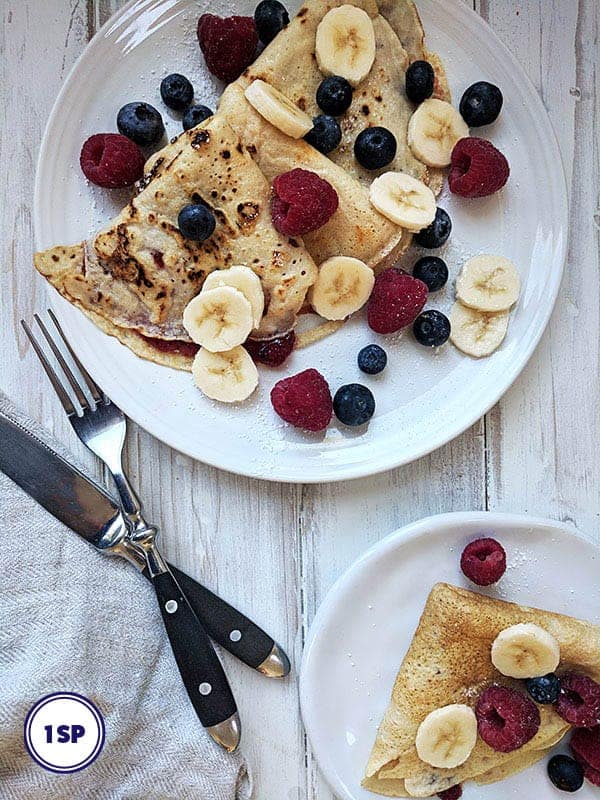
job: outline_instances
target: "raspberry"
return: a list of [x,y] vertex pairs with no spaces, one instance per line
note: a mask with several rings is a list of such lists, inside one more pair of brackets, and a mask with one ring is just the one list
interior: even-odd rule
[[441,792],[436,795],[443,800],[459,800],[462,796],[462,788],[460,784],[458,784],[446,790]]
[[203,14],[199,20],[197,30],[198,41],[209,71],[218,78],[228,83],[234,82],[254,60],[258,43],[258,34],[253,17],[233,16],[224,18],[211,14]]
[[419,314],[427,301],[428,291],[426,284],[397,268],[392,268],[384,271],[377,276],[368,306],[368,323],[371,329],[378,333],[385,334],[393,333],[413,323]]
[[271,400],[274,409],[279,416],[296,427],[309,431],[320,431],[325,429],[331,420],[333,408],[331,395],[329,387],[323,376],[314,369],[308,369],[296,375],[278,382],[271,391]]
[[584,768],[584,777],[591,783],[595,786],[600,787],[600,771],[596,770],[590,766]]
[[480,586],[487,586],[499,581],[506,569],[506,554],[502,546],[495,540],[491,538],[481,538],[470,543],[464,550],[461,557],[461,568],[466,577],[474,583]]
[[273,182],[272,218],[275,228],[281,233],[288,236],[300,236],[318,229],[325,225],[337,210],[339,203],[337,192],[327,181],[322,179],[314,172],[297,168],[276,177]]
[[570,743],[570,747],[576,759],[584,766],[588,766],[596,770],[600,770],[600,727],[596,727],[591,729],[580,728],[574,731]]
[[600,724],[600,685],[587,676],[573,672],[561,676],[561,691],[556,706],[557,713],[566,721],[578,728],[593,728]]
[[540,715],[537,707],[529,698],[512,689],[500,686],[491,686],[480,695],[475,711],[478,723],[478,731],[481,738],[496,751],[506,753],[519,749],[537,734],[540,724]]
[[486,140],[474,137],[467,137],[458,141],[451,154],[451,167],[448,181],[450,189],[453,193],[468,198],[483,197],[493,194],[502,188],[506,183],[510,173],[510,169],[507,159],[492,143]]
[[271,340],[263,341],[248,339],[244,346],[250,354],[254,361],[273,367],[281,366],[285,362],[292,352],[294,348],[296,339],[294,331],[289,332],[289,333]]
[[122,134],[102,133],[89,137],[83,144],[80,155],[80,165],[84,174],[92,183],[107,188],[121,188],[131,186],[143,176],[145,159],[140,147]]

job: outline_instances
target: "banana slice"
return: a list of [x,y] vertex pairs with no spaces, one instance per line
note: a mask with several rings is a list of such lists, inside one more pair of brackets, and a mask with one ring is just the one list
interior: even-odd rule
[[507,310],[517,301],[520,291],[520,277],[513,263],[508,259],[501,256],[489,255],[480,255],[467,260],[457,280],[456,287],[457,298],[465,305],[482,311],[493,312]]
[[238,289],[228,286],[221,286],[202,292],[190,301],[184,311],[183,318],[183,325],[194,342],[212,352],[221,352],[230,350],[246,341],[253,327],[253,318],[251,304]]
[[337,75],[345,78],[355,88],[371,71],[376,53],[376,44],[373,24],[368,14],[360,8],[347,4],[332,9],[324,16],[317,29],[315,51],[319,69],[326,76]]
[[372,182],[370,190],[370,202],[379,212],[396,224],[412,232],[417,232],[428,226],[435,219],[436,209],[436,201],[435,196],[431,189],[419,180],[407,174],[399,172],[386,172]]
[[416,737],[416,748],[419,759],[437,768],[453,768],[462,764],[467,760],[476,744],[477,734],[477,720],[474,712],[469,706],[462,704],[453,704],[436,710],[430,713],[420,725]]
[[193,363],[192,372],[194,380],[199,389],[207,396],[212,399],[228,403],[239,402],[249,397],[254,391],[258,384],[258,372],[255,364],[247,351],[240,345],[228,351],[213,353],[204,348],[199,349]]
[[408,132],[408,144],[414,156],[427,165],[434,167],[444,167],[450,164],[452,151],[456,143],[461,139],[469,136],[469,128],[459,113],[447,102],[437,99],[429,99],[420,104],[409,121]]
[[254,80],[245,91],[246,98],[259,114],[275,127],[292,138],[299,139],[303,137],[314,127],[313,120],[293,103],[282,93],[262,80]]
[[373,270],[360,260],[352,257],[338,256],[329,259],[320,266],[318,276],[309,293],[309,301],[317,314],[328,320],[342,320],[358,310],[367,302],[373,289],[375,278]]
[[512,626],[500,632],[493,643],[491,651],[491,659],[494,666],[499,672],[506,676],[518,679],[523,679],[543,676],[555,671],[560,662],[560,645],[554,636],[539,626],[531,623],[520,623]]
[[487,313],[470,308],[457,301],[450,311],[449,318],[451,326],[450,340],[460,350],[466,354],[478,358],[488,356],[498,348],[504,339],[507,331],[509,318],[509,312]]
[[208,275],[201,290],[206,291],[221,286],[229,286],[240,291],[249,302],[252,308],[253,324],[254,328],[259,328],[264,310],[264,293],[260,279],[252,269],[243,265],[238,265],[222,270],[216,270]]

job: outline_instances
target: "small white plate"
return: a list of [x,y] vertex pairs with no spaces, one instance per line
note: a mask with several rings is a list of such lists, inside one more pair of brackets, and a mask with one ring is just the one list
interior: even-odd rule
[[[439,515],[416,522],[390,535],[356,561],[332,588],[318,610],[306,643],[300,678],[300,696],[303,721],[320,769],[334,792],[342,800],[373,800],[378,796],[361,788],[360,784],[379,723],[388,704],[394,680],[417,625],[428,594],[434,584],[442,581],[508,600],[597,622],[600,617],[599,548],[570,528],[558,522],[508,514],[475,512]],[[508,570],[497,586],[486,590],[474,586],[463,576],[459,566],[461,552],[468,542],[482,535],[496,536],[507,551]],[[464,785],[464,800],[505,800],[509,798],[555,800],[565,795],[554,788],[546,776],[546,758],[525,772],[491,786],[480,787],[470,782]],[[582,800],[597,798],[599,792],[586,782],[576,796]],[[568,753],[564,743],[556,749]]]
[[[428,46],[443,56],[456,104],[467,85],[484,78],[501,86],[506,102],[498,123],[474,133],[491,138],[508,157],[513,174],[504,191],[485,200],[467,201],[444,194],[439,203],[450,212],[455,227],[449,243],[441,252],[451,271],[449,286],[431,297],[430,306],[447,311],[452,303],[454,280],[467,257],[484,251],[511,257],[521,273],[523,289],[504,344],[492,357],[478,361],[461,354],[450,343],[435,353],[417,344],[409,331],[398,337],[373,336],[362,317],[319,344],[295,353],[282,370],[261,369],[260,388],[247,403],[231,407],[209,401],[194,387],[190,375],[147,363],[101,332],[78,311],[52,293],[53,304],[78,355],[102,388],[131,418],[169,445],[195,458],[234,472],[277,481],[318,482],[360,477],[412,461],[451,440],[481,417],[515,380],[535,348],[551,314],[561,278],[567,235],[567,195],[560,155],[545,108],[522,68],[491,30],[465,3],[419,0]],[[34,204],[37,248],[80,241],[104,225],[128,199],[128,192],[113,193],[87,184],[77,163],[82,142],[92,133],[116,130],[116,112],[126,102],[142,98],[162,110],[170,137],[181,130],[180,119],[165,108],[159,97],[159,82],[168,72],[183,72],[193,80],[197,99],[214,107],[222,88],[206,72],[195,35],[196,21],[202,12],[252,14],[256,0],[134,0],[121,9],[94,38],[67,79],[49,119],[40,154]],[[334,391],[345,382],[364,382],[374,390],[377,412],[367,430],[352,430],[333,423],[324,436],[307,435],[283,423],[272,410],[268,395],[276,380],[312,366],[323,372]],[[389,354],[386,372],[372,379],[359,372],[355,360],[360,347],[379,339]],[[410,268],[418,255],[404,262]],[[291,0],[290,11],[300,4]]]

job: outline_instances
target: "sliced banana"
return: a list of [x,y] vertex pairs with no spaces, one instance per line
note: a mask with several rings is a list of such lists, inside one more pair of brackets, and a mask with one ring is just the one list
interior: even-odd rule
[[428,226],[435,219],[436,209],[436,201],[435,196],[431,189],[419,180],[407,174],[399,172],[387,172],[378,177],[372,182],[370,190],[370,202],[379,212],[396,224],[412,232],[417,232]]
[[355,88],[371,71],[376,53],[376,45],[374,27],[371,19],[365,11],[355,6],[347,4],[332,9],[324,16],[317,29],[315,51],[319,69],[326,76],[337,75],[345,78]]
[[428,99],[419,105],[409,121],[408,132],[408,144],[414,156],[427,165],[434,167],[444,167],[450,164],[452,151],[456,143],[461,139],[469,136],[469,128],[459,113],[450,103],[437,99]]
[[494,666],[499,672],[506,676],[518,679],[540,677],[555,671],[560,662],[560,645],[554,636],[536,624],[530,623],[520,623],[512,626],[500,632],[493,643],[491,651],[491,659]]
[[520,277],[513,263],[505,257],[493,255],[479,255],[468,260],[465,264],[457,280],[456,287],[457,298],[465,305],[482,311],[495,312],[509,309],[518,299],[520,291]]
[[239,290],[229,286],[220,286],[200,293],[188,303],[183,315],[183,325],[194,342],[212,352],[220,352],[227,351],[245,342],[253,328],[253,318],[251,304]]
[[367,302],[371,294],[375,280],[373,270],[360,260],[352,257],[338,256],[329,259],[320,266],[318,276],[309,293],[309,301],[317,314],[328,320],[340,320],[344,319],[358,310]]
[[250,303],[252,310],[254,328],[259,328],[264,310],[264,293],[260,279],[256,273],[248,267],[243,265],[237,265],[226,269],[214,271],[207,276],[203,285],[202,292],[221,286],[229,286],[239,290]]
[[252,82],[245,91],[246,98],[249,102],[261,116],[281,131],[292,138],[299,139],[303,137],[314,127],[313,120],[293,103],[282,93],[262,80],[258,79]]
[[474,712],[469,706],[462,704],[452,704],[431,712],[420,725],[416,737],[416,748],[419,759],[437,768],[454,768],[464,763],[469,757],[475,746],[477,737],[477,720]]
[[449,316],[451,327],[450,340],[457,348],[466,354],[478,358],[488,356],[498,348],[504,339],[507,331],[509,318],[509,312],[487,313],[470,308],[457,301],[451,309]]
[[198,352],[193,363],[192,372],[194,380],[199,389],[209,398],[223,402],[231,403],[243,401],[253,393],[258,383],[258,372],[255,364],[247,351],[241,345],[230,350],[214,353],[202,347]]

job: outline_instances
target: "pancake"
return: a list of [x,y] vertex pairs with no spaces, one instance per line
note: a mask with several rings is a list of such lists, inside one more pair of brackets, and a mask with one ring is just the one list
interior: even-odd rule
[[388,795],[397,790],[421,797],[433,795],[465,780],[495,771],[510,770],[509,762],[514,759],[512,767],[517,771],[521,760],[529,762],[535,752],[540,759],[544,750],[554,745],[570,728],[551,706],[539,706],[541,725],[535,737],[516,753],[503,754],[495,751],[479,739],[471,755],[464,764],[452,770],[433,768],[419,760],[414,743],[419,725],[431,711],[452,703],[465,703],[473,707],[482,690],[493,684],[513,686],[519,685],[497,672],[490,661],[491,645],[500,631],[519,622],[532,622],[543,627],[557,639],[561,648],[561,670],[576,668],[598,681],[600,677],[600,628],[579,620],[550,612],[509,603],[444,584],[438,584],[431,591],[416,632],[396,679],[390,704],[381,723],[366,771],[364,786],[373,791]]
[[[316,266],[300,239],[281,236],[271,222],[269,183],[241,144],[237,135],[222,117],[217,116],[183,135],[155,157],[159,166],[144,179],[145,186],[114,221],[91,241],[68,247],[61,246],[39,253],[34,258],[36,268],[71,302],[107,322],[105,328],[129,331],[138,336],[119,336],[129,347],[143,335],[140,345],[132,348],[139,354],[156,351],[153,360],[179,367],[178,346],[157,348],[155,340],[179,343],[191,342],[182,324],[183,309],[200,290],[208,273],[237,264],[246,264],[258,274],[266,296],[265,313],[259,329],[251,334],[256,338],[271,338],[291,330],[316,275]],[[214,235],[201,244],[185,239],[176,227],[179,209],[191,202],[203,202],[212,209],[218,222]]]

